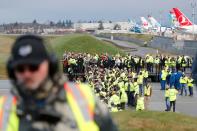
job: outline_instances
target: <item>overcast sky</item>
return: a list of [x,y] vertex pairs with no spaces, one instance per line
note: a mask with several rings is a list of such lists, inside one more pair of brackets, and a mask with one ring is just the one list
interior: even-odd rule
[[121,21],[129,19],[133,20],[138,21],[140,16],[145,16],[145,18],[148,14],[152,15],[160,21],[160,12],[162,12],[162,22],[165,23],[169,20],[168,14],[170,9],[174,7],[178,7],[191,19],[192,8],[191,10],[191,0],[0,0],[0,23],[5,23],[18,21],[27,22],[32,22],[33,19],[35,19],[39,22],[45,22],[48,20],[52,20],[56,21],[60,20],[70,19],[74,21],[83,20],[108,20],[117,21],[117,20]]

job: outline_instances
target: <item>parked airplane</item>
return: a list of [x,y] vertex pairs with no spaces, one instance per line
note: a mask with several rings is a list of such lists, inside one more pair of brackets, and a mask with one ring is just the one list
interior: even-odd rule
[[153,28],[156,28],[161,27],[161,24],[153,17],[149,15],[148,18]]
[[141,27],[134,21],[133,21],[130,19],[127,20],[129,21],[127,22],[132,23],[132,25],[130,29],[129,30],[130,32],[137,33],[142,33]]
[[179,27],[175,28],[178,29],[180,31],[184,33],[189,33],[193,34],[191,33],[197,34],[197,25],[193,24],[181,11],[177,8],[173,8],[173,12],[170,12],[173,14],[174,13],[176,17],[176,19],[179,23]]
[[148,30],[153,27],[152,26],[146,19],[147,18],[141,17],[142,27],[143,29]]

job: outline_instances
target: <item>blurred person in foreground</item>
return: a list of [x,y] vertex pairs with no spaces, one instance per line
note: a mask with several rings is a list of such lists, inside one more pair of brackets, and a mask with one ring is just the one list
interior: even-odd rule
[[60,75],[58,68],[58,61],[54,54],[50,53],[45,46],[44,40],[40,37],[32,35],[26,35],[18,38],[13,45],[11,52],[11,55],[7,63],[7,69],[9,77],[12,82],[11,94],[0,98],[0,115],[0,130],[3,131],[100,131],[116,131],[117,129],[112,120],[108,112],[106,107],[99,103],[94,97],[90,89],[87,85],[83,84],[79,84],[67,82],[63,75]]

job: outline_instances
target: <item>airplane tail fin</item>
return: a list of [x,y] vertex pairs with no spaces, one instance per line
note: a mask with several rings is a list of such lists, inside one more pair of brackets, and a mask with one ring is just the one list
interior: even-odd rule
[[143,17],[141,17],[142,25],[145,26],[149,26],[149,24],[147,20]]
[[149,15],[148,16],[149,20],[151,24],[155,27],[161,27],[161,24],[153,17]]
[[179,22],[180,26],[190,26],[194,24],[177,8],[173,8],[174,13],[176,16],[177,21]]

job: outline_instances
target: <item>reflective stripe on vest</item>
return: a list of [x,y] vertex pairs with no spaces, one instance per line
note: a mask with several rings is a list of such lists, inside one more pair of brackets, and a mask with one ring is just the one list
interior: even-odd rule
[[98,131],[99,129],[95,122],[94,121],[94,113],[95,103],[92,92],[91,91],[87,85],[70,83],[66,83],[64,86],[64,87],[66,91],[66,96],[69,104],[72,110],[78,125],[80,131]]
[[19,120],[16,114],[16,98],[12,96],[2,96],[0,99],[0,107],[1,105],[0,110],[0,130],[3,131],[18,131],[19,127]]

